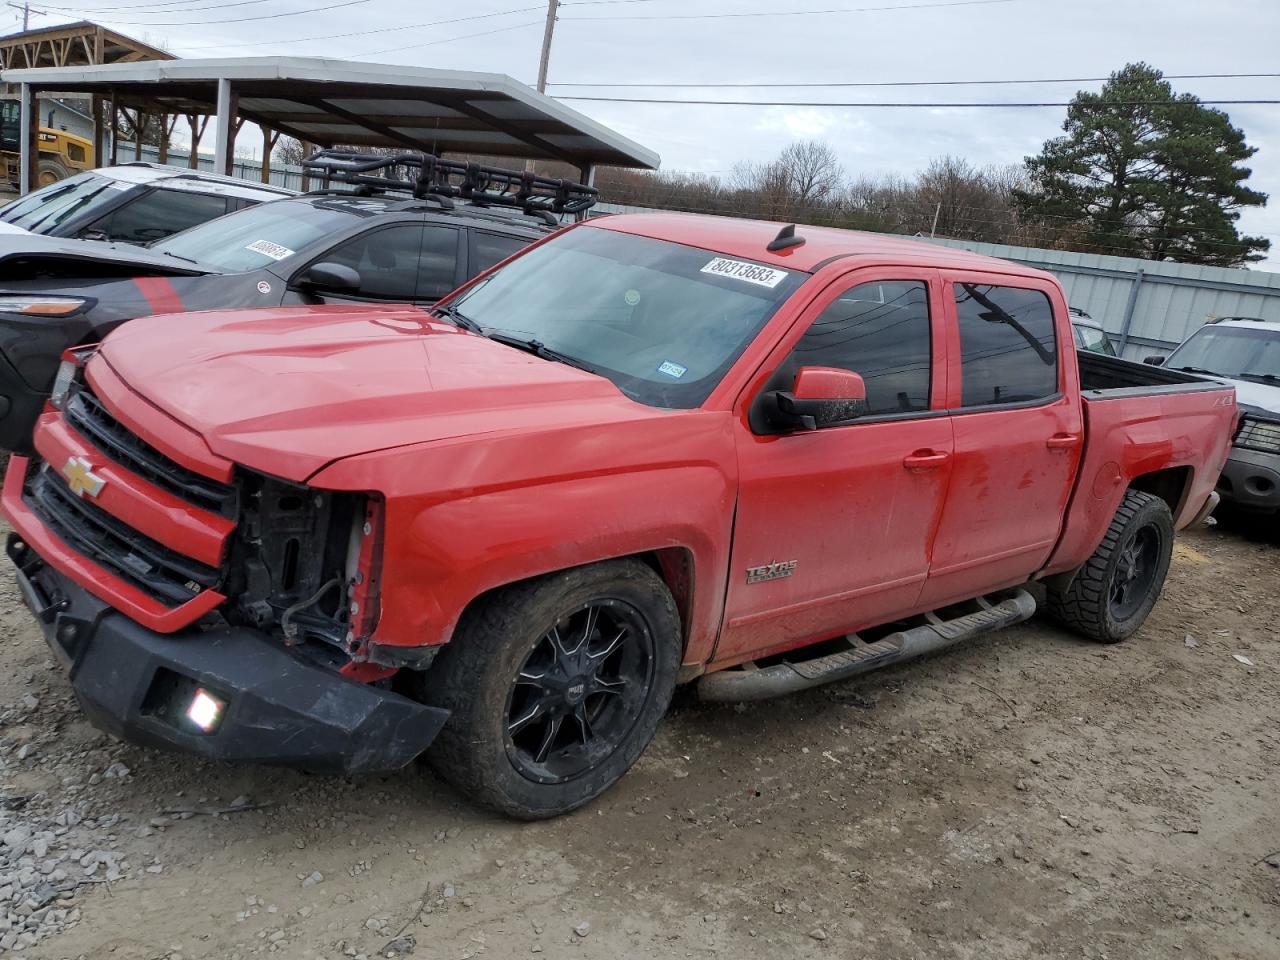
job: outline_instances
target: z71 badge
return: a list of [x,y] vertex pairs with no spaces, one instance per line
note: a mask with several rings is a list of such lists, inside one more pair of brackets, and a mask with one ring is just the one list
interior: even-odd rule
[[794,573],[798,560],[788,560],[747,568],[747,583],[750,584],[790,577]]

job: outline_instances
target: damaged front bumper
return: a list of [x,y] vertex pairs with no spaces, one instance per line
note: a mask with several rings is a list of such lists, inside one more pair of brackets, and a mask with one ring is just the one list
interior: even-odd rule
[[[48,644],[66,667],[79,702],[93,724],[110,734],[143,745],[186,752],[217,760],[257,762],[341,774],[388,772],[405,767],[429,745],[448,718],[448,712],[416,702],[391,691],[348,680],[326,667],[308,661],[256,630],[230,627],[162,634],[146,629],[109,607],[51,568],[15,534],[6,544],[24,600],[38,619]],[[213,720],[195,714],[210,727],[206,733],[191,716],[192,699],[201,692],[221,706]]]

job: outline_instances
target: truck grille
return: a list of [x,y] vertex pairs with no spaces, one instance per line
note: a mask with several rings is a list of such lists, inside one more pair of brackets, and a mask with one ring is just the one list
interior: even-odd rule
[[1241,426],[1234,440],[1234,445],[1241,448],[1272,453],[1280,452],[1280,421],[1266,421],[1247,416],[1243,418]]
[[227,516],[235,516],[237,496],[235,487],[204,477],[178,464],[148,444],[119,422],[86,386],[82,385],[67,400],[64,412],[67,422],[100,452],[168,492],[201,508]]
[[45,524],[67,544],[105,569],[163,603],[176,606],[219,584],[220,572],[182,555],[139,533],[90,502],[73,493],[59,474],[44,463],[30,483],[26,500],[29,505]]

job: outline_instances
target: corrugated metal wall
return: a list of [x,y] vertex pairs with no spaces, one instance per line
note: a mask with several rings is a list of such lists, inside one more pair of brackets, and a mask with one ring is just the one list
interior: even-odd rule
[[1280,322],[1280,274],[1263,271],[1221,268],[937,238],[933,242],[1031,265],[1054,273],[1063,285],[1070,305],[1082,309],[1104,325],[1126,357],[1135,358],[1168,352],[1212,317],[1231,315],[1257,317]]
[[[928,241],[1026,264],[1054,273],[1063,285],[1070,305],[1083,310],[1103,324],[1125,357],[1136,359],[1155,354],[1167,354],[1211,317],[1232,315],[1256,317],[1280,322],[1280,273],[1211,267],[939,238]],[[650,212],[644,208],[600,202],[592,213]]]

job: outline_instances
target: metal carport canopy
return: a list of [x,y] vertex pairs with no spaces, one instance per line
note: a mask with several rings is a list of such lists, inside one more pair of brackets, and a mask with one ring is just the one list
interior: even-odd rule
[[400,147],[437,153],[477,153],[568,162],[585,172],[597,164],[656,170],[660,162],[659,155],[506,75],[357,62],[324,58],[264,57],[196,59],[4,71],[2,80],[22,85],[24,106],[39,90],[94,94],[154,113],[218,115],[219,166],[224,165],[231,151],[227,133],[235,116],[321,146],[340,144]]

